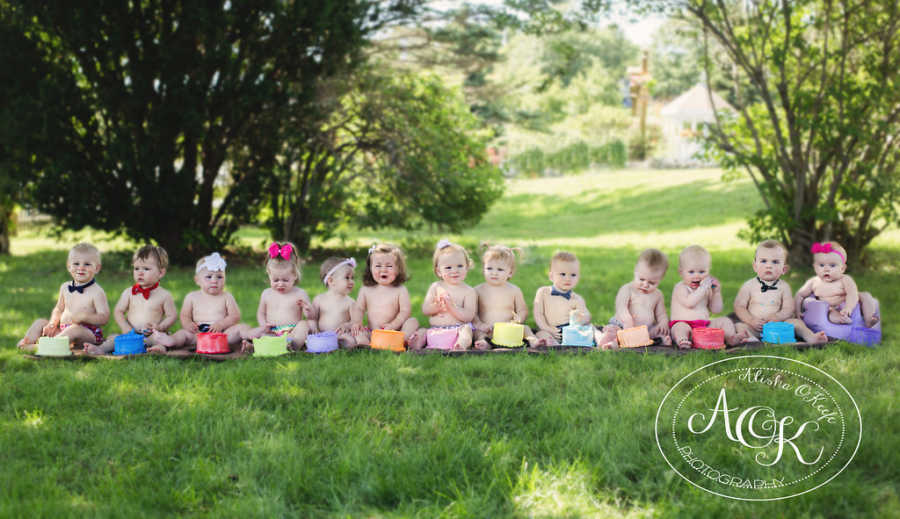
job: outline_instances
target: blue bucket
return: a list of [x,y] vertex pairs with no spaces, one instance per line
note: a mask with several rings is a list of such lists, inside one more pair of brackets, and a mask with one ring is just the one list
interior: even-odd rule
[[769,322],[764,324],[762,332],[762,338],[764,342],[775,344],[790,343],[796,342],[794,325],[786,322]]
[[114,340],[114,355],[126,355],[141,354],[146,352],[144,344],[144,335],[136,333],[132,329],[129,333],[116,336]]

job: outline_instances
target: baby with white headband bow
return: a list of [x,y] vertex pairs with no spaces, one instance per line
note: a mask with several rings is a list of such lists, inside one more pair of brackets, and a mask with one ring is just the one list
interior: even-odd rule
[[289,341],[288,349],[299,350],[304,346],[310,327],[307,319],[313,320],[317,318],[307,292],[296,285],[301,277],[301,262],[295,245],[289,242],[272,242],[266,252],[265,264],[269,285],[261,294],[257,312],[258,327],[248,330],[243,334],[242,351],[253,352],[252,340],[264,335],[286,337]]
[[217,251],[202,258],[197,262],[194,279],[200,289],[189,293],[185,296],[180,314],[181,329],[171,336],[160,334],[156,337],[157,343],[170,348],[178,348],[192,349],[196,346],[198,333],[225,333],[230,347],[239,344],[242,336],[249,328],[246,324],[240,323],[241,317],[240,310],[233,295],[225,290],[226,262]]
[[320,269],[320,277],[323,283],[328,288],[326,292],[318,295],[314,298],[312,304],[318,318],[314,323],[312,332],[336,332],[340,347],[351,348],[366,342],[366,337],[362,324],[364,314],[350,295],[354,287],[354,270],[357,262],[352,258],[329,257],[323,263]]

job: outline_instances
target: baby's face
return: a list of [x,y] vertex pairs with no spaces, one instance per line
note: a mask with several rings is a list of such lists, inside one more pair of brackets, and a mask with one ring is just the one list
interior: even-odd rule
[[333,290],[343,295],[348,295],[352,290],[354,286],[354,269],[348,265],[344,265],[336,270],[328,279],[328,285],[329,289]]
[[512,274],[512,269],[509,262],[497,259],[484,262],[483,271],[485,280],[488,284],[496,286],[502,285],[508,281]]
[[785,257],[785,251],[779,247],[773,248],[761,248],[757,251],[753,266],[754,271],[761,280],[768,282],[773,282],[778,279],[787,272],[788,268]]
[[819,278],[826,282],[833,282],[841,279],[846,268],[846,265],[840,255],[834,251],[827,253],[817,253],[813,255],[813,264],[815,272]]
[[710,266],[710,258],[699,255],[694,257],[689,256],[683,259],[679,267],[679,273],[684,283],[688,285],[691,289],[695,289],[699,287],[701,282],[709,276]]
[[443,254],[438,257],[436,269],[438,276],[445,282],[452,284],[459,284],[465,281],[468,269],[466,258],[464,254],[457,251]]
[[218,295],[223,292],[225,284],[226,276],[224,271],[210,271],[206,269],[203,269],[195,274],[195,281],[203,292],[209,295]]
[[392,284],[396,279],[399,273],[398,268],[398,263],[394,255],[389,253],[374,253],[371,258],[371,273],[374,280],[380,285],[386,286]]
[[636,265],[634,273],[634,285],[637,290],[644,294],[648,294],[657,289],[665,273],[662,269],[649,267],[645,262],[641,261]]
[[95,254],[79,252],[70,252],[67,262],[67,268],[73,280],[78,284],[83,284],[91,281],[100,270],[101,266],[100,262]]
[[579,280],[580,272],[580,263],[577,261],[554,261],[551,265],[551,269],[549,274],[549,278],[555,288],[560,291],[566,292],[575,288]]
[[286,293],[292,289],[296,283],[297,277],[293,268],[273,268],[271,267],[267,269],[267,273],[270,283],[270,287],[277,292],[282,293]]
[[133,278],[135,282],[143,288],[147,288],[156,284],[165,274],[165,270],[160,268],[156,260],[152,258],[141,259],[139,258],[133,262]]

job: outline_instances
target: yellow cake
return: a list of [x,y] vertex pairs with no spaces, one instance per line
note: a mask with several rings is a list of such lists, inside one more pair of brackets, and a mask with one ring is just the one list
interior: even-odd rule
[[496,322],[493,329],[492,341],[496,346],[511,347],[518,347],[522,346],[524,338],[524,325],[512,322]]
[[55,337],[41,337],[38,342],[37,355],[57,357],[68,356],[72,355],[69,345],[69,337],[65,336],[59,336]]

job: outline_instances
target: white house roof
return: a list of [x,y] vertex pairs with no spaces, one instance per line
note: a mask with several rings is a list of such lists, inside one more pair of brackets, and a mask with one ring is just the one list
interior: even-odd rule
[[[710,104],[708,92],[705,85],[699,83],[680,95],[661,109],[661,115],[677,120],[691,122],[715,122],[713,108]],[[735,110],[723,98],[712,91],[712,99],[716,110]]]

